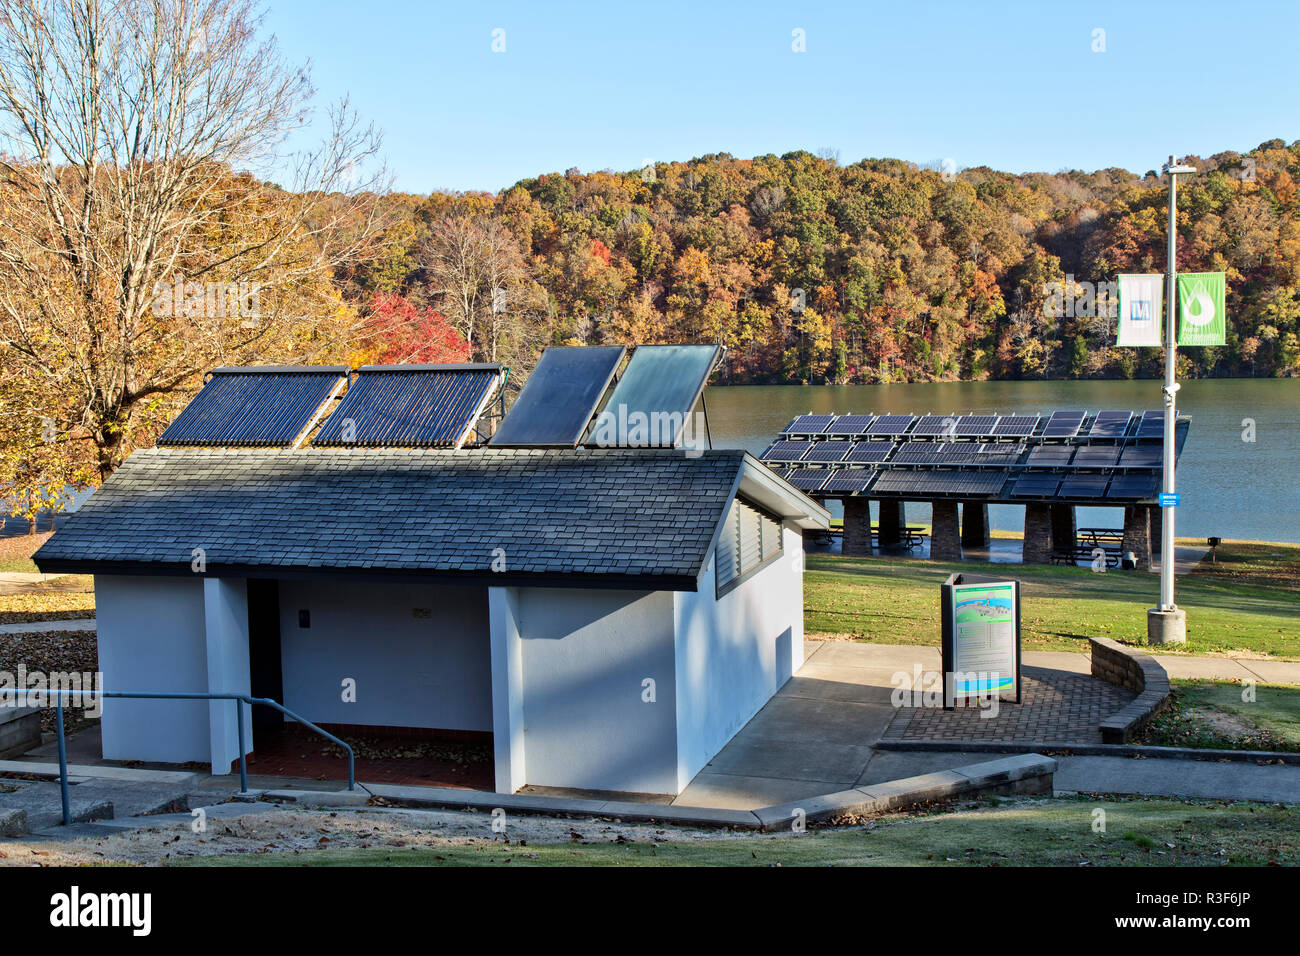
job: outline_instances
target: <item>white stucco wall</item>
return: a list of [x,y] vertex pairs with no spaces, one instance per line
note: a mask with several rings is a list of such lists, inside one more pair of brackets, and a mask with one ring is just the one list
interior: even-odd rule
[[[249,647],[249,626],[246,579],[209,579],[203,581],[205,614],[207,690],[213,693],[250,694]],[[253,750],[252,725],[252,707],[227,700],[214,700],[209,703],[209,732],[212,774],[226,774],[239,756],[239,730],[236,718],[237,712],[244,725],[244,744],[246,752]]]
[[[98,655],[106,691],[208,692],[204,584],[202,578],[113,576],[97,575],[95,581]],[[209,761],[211,753],[209,703],[202,701],[144,701],[107,699],[103,702],[102,729],[103,756],[110,759],[166,762]]]
[[[652,793],[677,793],[676,716],[672,593],[520,588],[493,605],[499,614],[494,619],[494,668],[507,668],[513,642],[518,642],[520,715],[523,722],[524,782],[531,785]],[[645,679],[654,680],[654,702],[643,701]],[[499,773],[498,789],[515,785],[515,781],[504,784]]]
[[675,651],[678,746],[677,782],[680,791],[803,664],[802,538],[799,530],[788,527],[783,529],[783,555],[715,601],[714,559],[711,555],[696,592],[674,592]]
[[[281,651],[285,705],[313,722],[476,731],[492,731],[491,668],[487,588],[362,580],[280,581]],[[342,683],[347,677],[356,681],[356,703],[342,701]],[[310,629],[299,628],[299,610],[310,610]],[[414,617],[415,608],[433,610],[429,618]]]

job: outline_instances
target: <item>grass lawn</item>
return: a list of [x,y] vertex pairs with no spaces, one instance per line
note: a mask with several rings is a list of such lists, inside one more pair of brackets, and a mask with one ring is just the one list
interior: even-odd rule
[[1247,688],[1236,681],[1174,680],[1172,704],[1155,719],[1145,733],[1142,742],[1163,745],[1231,749],[1300,752],[1300,689],[1283,685],[1258,684],[1253,688],[1254,700],[1242,700]]
[[[1300,585],[1300,547],[1264,544],[1252,559],[1243,552],[1239,564],[1223,560],[1234,546],[1224,543],[1216,567],[1204,563],[1177,581],[1177,603],[1188,611],[1188,639],[1184,652],[1194,654],[1250,651],[1280,659],[1300,659]],[[808,636],[839,635],[892,644],[939,643],[939,586],[952,570],[952,565],[901,557],[851,557],[812,553],[807,556],[805,583],[805,625]],[[965,561],[960,568],[975,574],[1005,575],[1023,581],[1022,638],[1025,649],[1088,652],[1088,636],[1108,637],[1137,647],[1146,645],[1146,610],[1158,602],[1159,576],[1144,573],[1112,571],[1097,573],[1088,568],[1047,565],[1012,565]],[[1267,559],[1268,571],[1261,575],[1260,553],[1284,555]]]
[[[524,845],[490,842],[414,848],[309,850],[297,854],[267,853],[188,858],[168,862],[172,865],[469,866],[900,866],[1190,866],[1300,864],[1300,814],[1274,806],[1162,800],[1094,800],[1080,798],[1023,800],[981,809],[875,821],[863,827],[813,830],[798,836],[746,836],[674,843],[620,842],[612,835],[609,841]],[[1094,832],[1095,808],[1105,809],[1105,832]]]
[[0,595],[0,624],[27,623],[38,621],[80,619],[95,617],[93,579],[90,575],[66,575],[49,581],[36,584],[23,593]]
[[35,535],[16,535],[0,538],[0,573],[9,572],[17,572],[36,573],[38,569],[30,557],[50,536],[48,532]]

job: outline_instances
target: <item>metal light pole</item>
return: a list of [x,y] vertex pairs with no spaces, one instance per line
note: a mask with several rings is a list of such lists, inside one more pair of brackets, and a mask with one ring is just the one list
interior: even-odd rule
[[[1169,176],[1166,333],[1165,338],[1166,364],[1163,394],[1164,420],[1162,491],[1166,497],[1175,495],[1176,396],[1180,387],[1176,380],[1176,321],[1177,299],[1176,228],[1177,175],[1196,173],[1195,167],[1179,164],[1176,157],[1170,156],[1162,171]],[[1160,603],[1158,608],[1148,612],[1148,641],[1152,644],[1184,643],[1185,639],[1185,612],[1177,608],[1174,597],[1175,531],[1175,499],[1168,497],[1161,504],[1162,522]]]

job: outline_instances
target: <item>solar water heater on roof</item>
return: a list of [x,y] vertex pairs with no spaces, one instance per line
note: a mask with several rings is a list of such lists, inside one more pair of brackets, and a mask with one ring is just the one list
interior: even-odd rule
[[215,369],[198,394],[158,438],[158,446],[248,446],[271,447],[292,445],[309,426],[326,401],[340,389],[349,371],[347,367],[254,367]]
[[[668,446],[676,445],[721,353],[719,346],[705,345],[644,345],[637,348],[599,416],[589,440],[597,444]],[[643,416],[648,423],[643,435],[639,423]]]
[[495,364],[466,364],[456,365],[362,366],[338,408],[325,422],[313,442],[314,446],[406,447],[435,447],[460,448],[470,436],[472,429],[502,379],[502,366]]
[[624,346],[602,346],[598,347],[557,347],[547,348],[489,444],[495,447],[575,447],[582,439],[590,420],[626,353]]

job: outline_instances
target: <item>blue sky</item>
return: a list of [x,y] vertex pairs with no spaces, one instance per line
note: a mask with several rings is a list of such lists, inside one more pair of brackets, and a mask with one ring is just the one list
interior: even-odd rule
[[[545,171],[640,168],[646,160],[680,160],[720,151],[743,157],[794,150],[836,149],[842,164],[885,155],[927,164],[951,158],[957,167],[985,165],[1014,172],[1121,166],[1139,173],[1158,166],[1168,154],[1246,150],[1269,138],[1300,139],[1300,4],[1296,0],[1168,3],[871,2],[835,4],[751,2],[531,3],[305,0],[268,0],[267,23],[291,63],[309,60],[322,103],[350,94],[354,106],[383,131],[385,159],[401,190],[476,189],[495,191]],[[806,53],[792,51],[795,29],[804,31]],[[492,52],[495,29],[504,30],[505,52]],[[1097,29],[1104,30],[1105,52],[1092,52]],[[1163,105],[1172,80],[1175,105]]]

